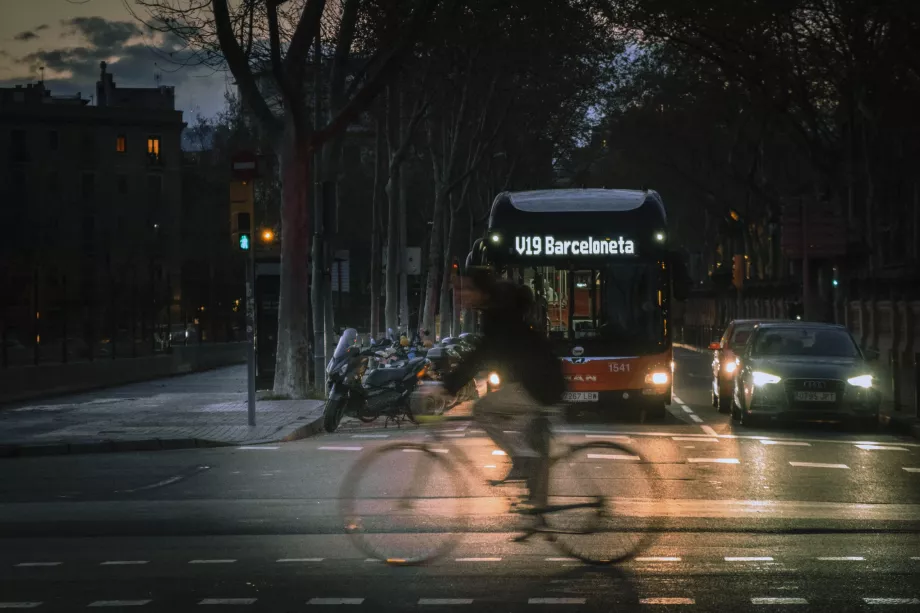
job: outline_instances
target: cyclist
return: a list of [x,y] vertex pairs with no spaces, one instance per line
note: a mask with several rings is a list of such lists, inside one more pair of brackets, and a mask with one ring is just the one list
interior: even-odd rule
[[533,312],[533,295],[528,287],[501,280],[495,280],[489,269],[470,269],[462,285],[461,294],[462,303],[482,312],[482,340],[454,371],[444,377],[444,391],[452,397],[479,372],[487,367],[496,368],[502,379],[500,390],[486,395],[473,406],[473,417],[493,440],[512,460],[512,468],[504,480],[524,480],[530,477],[539,455],[530,442],[528,435],[531,419],[538,411],[538,405],[545,407],[559,403],[565,387],[561,364],[552,352],[549,342],[528,320],[528,315]]

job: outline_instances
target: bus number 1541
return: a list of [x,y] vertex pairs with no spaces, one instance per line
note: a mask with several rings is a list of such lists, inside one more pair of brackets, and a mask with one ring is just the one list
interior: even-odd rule
[[610,362],[609,365],[609,372],[630,372],[630,363]]

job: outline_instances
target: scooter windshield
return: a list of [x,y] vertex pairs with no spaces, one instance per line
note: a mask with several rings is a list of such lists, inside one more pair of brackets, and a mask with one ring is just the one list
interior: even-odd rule
[[357,330],[350,328],[344,331],[338,343],[333,355],[333,358],[337,360],[343,358],[350,347],[355,344],[357,337]]

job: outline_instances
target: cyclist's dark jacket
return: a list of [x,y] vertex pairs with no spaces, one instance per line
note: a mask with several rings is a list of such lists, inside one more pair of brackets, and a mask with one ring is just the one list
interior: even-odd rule
[[479,372],[485,368],[495,368],[504,382],[519,382],[536,401],[543,405],[551,405],[560,402],[565,386],[560,360],[554,356],[550,343],[544,336],[533,329],[525,320],[525,312],[514,295],[510,284],[500,283],[493,293],[490,305],[482,310],[482,341],[454,371],[445,376],[443,381],[446,389],[450,394],[455,394]]

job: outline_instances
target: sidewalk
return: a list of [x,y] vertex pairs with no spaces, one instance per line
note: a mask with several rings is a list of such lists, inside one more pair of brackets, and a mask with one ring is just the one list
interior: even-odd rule
[[55,399],[47,403],[14,405],[0,409],[0,457],[143,450],[176,449],[264,443],[295,440],[308,437],[322,430],[323,402],[318,400],[256,401],[256,427],[247,426],[246,366],[233,366],[201,373],[129,385]]

